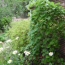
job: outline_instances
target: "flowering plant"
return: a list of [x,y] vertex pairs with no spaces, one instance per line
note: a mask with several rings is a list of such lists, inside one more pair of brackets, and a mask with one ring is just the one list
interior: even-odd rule
[[[31,61],[30,65],[65,65],[64,59],[60,56],[62,55],[60,52],[61,45],[60,44],[60,40],[61,38],[65,40],[65,32],[64,34],[65,28],[65,9],[58,4],[59,3],[55,4],[54,2],[50,2],[49,0],[34,0],[36,2],[34,3],[31,2],[29,5],[29,6],[32,6],[28,8],[31,10],[31,23],[30,38],[31,36],[30,44],[28,45],[30,50],[32,53],[29,58],[30,58],[30,63]],[[36,8],[33,8],[34,7]]]

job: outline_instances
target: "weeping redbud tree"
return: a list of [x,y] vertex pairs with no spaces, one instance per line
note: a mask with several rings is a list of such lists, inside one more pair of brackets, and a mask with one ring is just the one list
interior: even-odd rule
[[51,2],[47,0],[38,0],[34,1],[31,1],[29,5],[27,6],[30,8],[28,8],[31,12],[31,16],[32,14],[31,19],[30,34],[31,38],[30,38],[31,40],[29,46],[29,47],[31,51],[31,55],[29,57],[30,65],[65,65],[64,59],[61,57],[60,49],[61,45],[60,47],[60,42],[61,38],[65,39],[65,9],[58,4],[59,3],[55,4],[54,2]]

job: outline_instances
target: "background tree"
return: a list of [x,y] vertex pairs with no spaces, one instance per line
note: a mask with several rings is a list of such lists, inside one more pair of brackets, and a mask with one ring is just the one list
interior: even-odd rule
[[[9,23],[11,21],[12,17],[22,17],[25,18],[28,17],[27,13],[28,14],[28,10],[26,9],[26,6],[29,3],[29,0],[0,0],[0,30],[2,30],[3,31],[4,30],[4,26],[7,26]],[[7,21],[5,22],[5,18],[7,18]],[[8,23],[7,25],[5,25],[6,23]],[[4,20],[2,21],[3,18]],[[9,21],[9,22],[6,22]],[[10,20],[9,19],[10,19]],[[2,22],[3,22],[3,23]],[[4,24],[3,24],[4,23]]]

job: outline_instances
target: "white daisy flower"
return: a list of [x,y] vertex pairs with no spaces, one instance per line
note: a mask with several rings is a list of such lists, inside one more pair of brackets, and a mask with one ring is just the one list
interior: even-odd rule
[[12,60],[10,60],[12,59],[8,60],[7,64],[8,62],[8,64],[12,63]]
[[13,52],[14,56],[15,55],[19,52],[16,50],[14,51]]
[[25,56],[31,55],[30,54],[30,52],[28,51],[24,51]]
[[53,56],[53,52],[51,52],[50,51],[49,56]]

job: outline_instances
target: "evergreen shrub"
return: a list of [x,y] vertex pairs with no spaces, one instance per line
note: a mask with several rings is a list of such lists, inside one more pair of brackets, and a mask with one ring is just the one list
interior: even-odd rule
[[61,57],[61,53],[59,52],[60,50],[60,42],[61,38],[65,39],[65,9],[57,3],[56,5],[54,2],[51,2],[47,0],[38,0],[34,1],[30,2],[31,3],[27,6],[30,8],[28,8],[31,12],[31,24],[30,29],[31,27],[30,34],[31,38],[30,38],[31,40],[28,48],[30,49],[31,53],[30,58],[29,56],[30,65],[33,65],[31,64],[36,65],[65,65],[64,59]]

